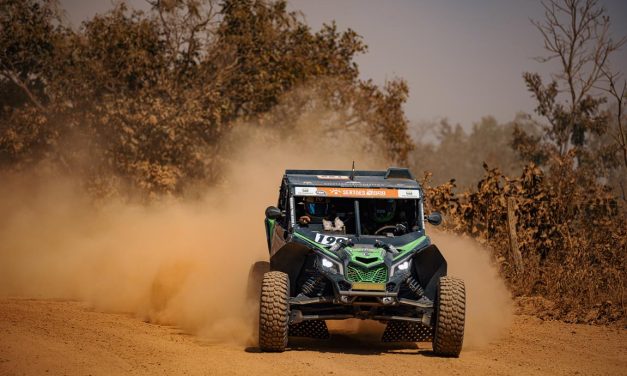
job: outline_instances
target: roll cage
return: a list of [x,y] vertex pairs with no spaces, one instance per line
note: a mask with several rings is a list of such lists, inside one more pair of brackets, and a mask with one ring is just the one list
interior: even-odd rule
[[[282,181],[277,207],[286,214],[281,221],[281,225],[290,231],[304,227],[314,231],[322,231],[321,218],[315,218],[307,225],[299,223],[298,219],[305,214],[304,203],[309,198],[324,198],[332,209],[327,219],[331,221],[337,216],[346,224],[344,234],[364,237],[399,235],[424,229],[423,191],[408,169],[391,168],[385,171],[287,170]],[[373,214],[373,208],[380,204],[381,200],[394,201],[394,212],[392,218],[384,223],[376,221]]]

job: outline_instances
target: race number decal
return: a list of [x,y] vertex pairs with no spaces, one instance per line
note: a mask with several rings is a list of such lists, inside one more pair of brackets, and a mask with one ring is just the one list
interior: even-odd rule
[[315,241],[324,245],[333,245],[339,241],[345,241],[349,239],[346,237],[334,236],[326,235],[318,233],[317,235],[316,233]]

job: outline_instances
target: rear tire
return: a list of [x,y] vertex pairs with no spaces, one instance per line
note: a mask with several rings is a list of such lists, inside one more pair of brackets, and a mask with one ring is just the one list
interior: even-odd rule
[[271,352],[283,352],[287,346],[288,341],[289,321],[289,295],[290,289],[288,275],[282,272],[273,271],[264,274],[262,283],[260,307],[259,328],[259,346],[262,351]]
[[463,342],[465,319],[465,286],[463,280],[456,278],[446,276],[440,278],[438,288],[436,300],[435,325],[435,330],[433,344],[433,350],[436,355],[452,357],[458,357],[461,351]]

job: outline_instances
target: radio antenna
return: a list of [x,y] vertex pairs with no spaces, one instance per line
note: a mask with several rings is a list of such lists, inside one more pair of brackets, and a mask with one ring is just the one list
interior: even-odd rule
[[350,176],[350,180],[354,180],[355,174],[355,161],[353,161],[352,164],[352,171]]

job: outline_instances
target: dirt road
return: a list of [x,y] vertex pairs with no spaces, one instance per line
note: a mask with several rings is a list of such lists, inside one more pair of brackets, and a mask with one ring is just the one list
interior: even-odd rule
[[120,374],[233,375],[406,375],[414,374],[482,375],[627,375],[627,330],[543,321],[529,316],[516,316],[508,335],[498,342],[481,349],[465,349],[459,359],[443,359],[432,356],[428,345],[391,345],[375,342],[373,336],[337,334],[327,342],[303,340],[293,343],[290,351],[280,354],[261,354],[253,347],[231,344],[205,342],[171,327],[150,324],[128,315],[95,312],[76,302],[16,299],[2,299],[0,303],[0,375],[116,375]]

